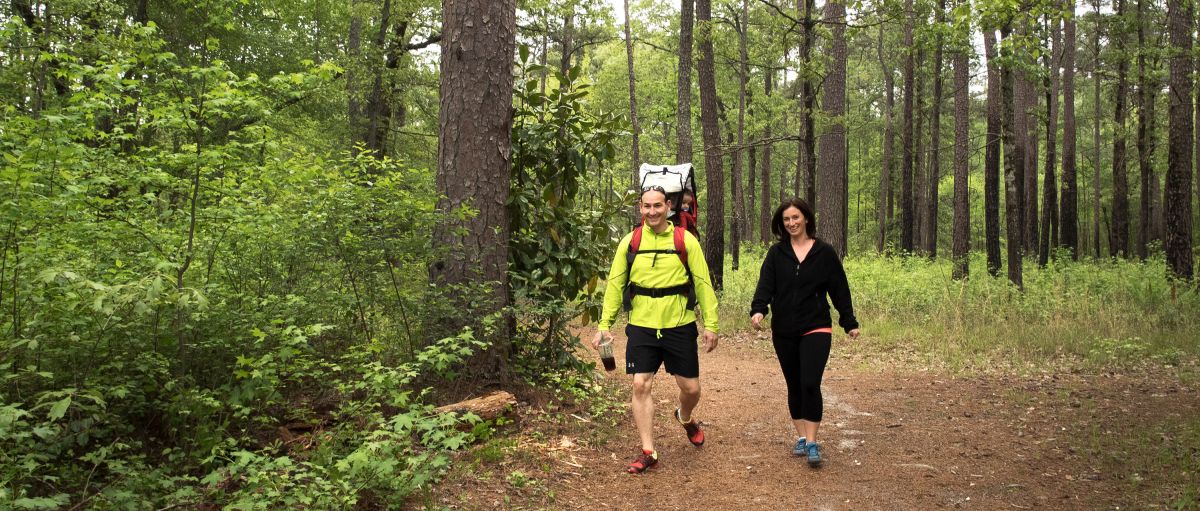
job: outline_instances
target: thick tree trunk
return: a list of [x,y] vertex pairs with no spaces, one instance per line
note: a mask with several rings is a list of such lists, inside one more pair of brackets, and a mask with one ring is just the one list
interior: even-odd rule
[[[1114,94],[1114,128],[1113,151],[1113,197],[1110,256],[1129,257],[1129,200],[1126,146],[1127,88],[1128,60],[1125,54],[1126,48],[1124,41],[1125,35],[1123,29],[1118,29],[1117,33],[1110,36],[1116,49],[1118,62],[1116,67],[1117,79]],[[1123,27],[1125,16],[1125,0],[1113,0],[1116,4],[1116,15],[1119,26]]]
[[1046,152],[1043,187],[1043,196],[1041,216],[1041,227],[1039,249],[1039,264],[1044,267],[1048,262],[1052,247],[1057,245],[1057,190],[1055,170],[1057,154],[1056,143],[1057,139],[1059,63],[1057,55],[1062,51],[1061,35],[1057,17],[1047,15],[1051,40],[1051,47],[1045,58],[1048,73],[1047,82]]
[[999,195],[1001,143],[1002,126],[1001,113],[1003,108],[1002,85],[1002,71],[998,61],[995,28],[985,27],[983,31],[983,37],[987,67],[987,114],[985,148],[984,183],[985,239],[988,272],[993,276],[998,276],[1001,269]]
[[[1078,260],[1079,255],[1078,216],[1078,199],[1076,157],[1076,124],[1074,104],[1074,83],[1076,60],[1076,27],[1075,16],[1068,16],[1064,19],[1063,64],[1063,140],[1062,163],[1062,183],[1060,217],[1060,234],[1061,246],[1069,251],[1073,260]],[[1075,0],[1066,0],[1066,12],[1075,12]]]
[[[437,190],[442,197],[437,208],[447,213],[468,205],[479,213],[473,216],[445,215],[446,220],[434,232],[434,242],[445,250],[446,257],[432,266],[431,277],[437,285],[474,285],[484,283],[486,294],[473,296],[471,302],[479,307],[465,313],[459,318],[484,318],[508,305],[507,278],[509,222],[506,204],[510,189],[513,65],[516,29],[515,0],[443,0],[443,24],[441,62]],[[507,361],[511,349],[506,331],[496,334],[491,348],[473,361],[470,371],[479,375],[508,375]]]
[[[1002,87],[1002,94],[1004,98],[1003,123],[1005,181],[1005,209],[1007,236],[1007,259],[1009,280],[1020,289],[1023,289],[1022,267],[1023,250],[1021,216],[1021,194],[1019,186],[1021,181],[1017,169],[1023,165],[1024,152],[1021,141],[1025,138],[1023,126],[1014,122],[1021,117],[1015,106],[1021,104],[1014,96],[1014,72],[1011,66],[1013,56],[1010,52],[1006,57],[1009,65],[1003,68]],[[1003,38],[1008,38],[1009,34],[1006,28],[1002,33]]]
[[914,113],[914,93],[915,49],[913,43],[913,0],[906,0],[905,5],[904,51],[906,52],[905,65],[903,72],[904,106],[902,132],[902,165],[900,206],[901,214],[901,251],[906,254],[912,254],[914,247],[913,175]]
[[[970,212],[968,200],[969,194],[969,105],[970,100],[969,87],[969,56],[966,50],[960,48],[953,56],[955,100],[954,183],[954,208],[952,250],[953,269],[952,278],[957,280],[967,278],[969,273]],[[962,29],[966,34],[970,33],[969,26]],[[970,39],[964,34],[963,39]]]
[[913,237],[914,253],[924,253],[925,206],[928,189],[928,184],[924,177],[926,175],[924,138],[924,105],[926,97],[925,87],[926,77],[924,49],[918,46],[916,51],[914,75],[914,132],[913,151],[914,155],[912,185]]
[[[1017,114],[1023,116],[1024,130],[1024,163],[1020,170],[1021,183],[1022,211],[1021,223],[1023,227],[1022,240],[1024,247],[1023,254],[1037,254],[1039,237],[1038,154],[1039,148],[1037,115],[1040,99],[1039,88],[1032,71],[1023,71],[1018,74],[1023,88],[1024,103]],[[1037,20],[1031,18],[1022,23],[1027,35],[1031,35]],[[1035,58],[1030,58],[1027,65],[1034,66],[1038,64]]]
[[1192,170],[1191,156],[1193,139],[1191,88],[1192,63],[1189,57],[1192,49],[1192,35],[1193,3],[1188,0],[1168,0],[1168,26],[1171,53],[1170,64],[1168,174],[1166,179],[1164,201],[1166,231],[1164,245],[1168,266],[1173,275],[1181,279],[1192,280],[1193,274],[1191,190]]
[[[559,67],[561,73],[565,76],[571,66],[571,60],[574,49],[574,36],[575,30],[574,26],[575,16],[574,6],[568,5],[564,14]],[[628,9],[626,6],[626,16]]]
[[847,45],[845,38],[845,22],[846,6],[839,0],[829,0],[825,6],[825,24],[830,27],[832,37],[828,52],[830,60],[828,71],[824,81],[823,113],[828,121],[826,132],[821,136],[819,152],[820,156],[818,198],[815,208],[817,219],[817,235],[836,249],[840,257],[845,257],[847,238],[847,155],[845,124],[846,105]]
[[694,0],[681,0],[680,37],[676,95],[677,99],[676,122],[677,126],[676,130],[677,142],[676,163],[691,163],[693,158],[691,101],[692,75],[692,61],[694,10]]
[[724,180],[718,123],[717,100],[711,20],[711,0],[696,0],[697,36],[699,42],[700,56],[697,66],[701,108],[701,120],[705,159],[706,180],[708,185],[706,211],[704,215],[704,245],[705,259],[709,265],[714,289],[723,290],[724,232]]
[[637,114],[637,110],[633,47],[631,32],[631,23],[629,17],[629,0],[623,1],[625,21],[624,27],[627,62],[630,116],[632,136],[631,179],[634,188],[640,187],[639,176],[640,157],[639,142],[640,131]]
[[879,184],[879,194],[877,198],[877,214],[878,234],[876,240],[876,251],[883,254],[887,248],[888,230],[890,217],[892,168],[893,164],[894,134],[894,82],[893,71],[884,55],[884,23],[879,25],[878,45],[877,49],[882,73],[884,80],[885,97],[883,117],[884,125],[882,156]]

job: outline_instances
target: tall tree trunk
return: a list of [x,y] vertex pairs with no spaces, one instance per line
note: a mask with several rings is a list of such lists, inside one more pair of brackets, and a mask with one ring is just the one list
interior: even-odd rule
[[1076,158],[1076,124],[1074,104],[1074,89],[1076,41],[1075,0],[1066,0],[1065,12],[1072,14],[1064,18],[1063,65],[1063,140],[1062,163],[1062,183],[1060,217],[1060,234],[1061,246],[1069,251],[1073,260],[1078,260],[1079,255],[1078,220],[1078,200]]
[[1002,124],[1001,115],[1004,99],[1002,95],[1002,70],[998,60],[995,29],[989,26],[983,29],[983,40],[987,65],[987,114],[985,148],[984,181],[985,243],[987,258],[987,268],[990,275],[998,277],[1002,267],[1000,249],[1000,229],[999,196],[1001,145]]
[[912,201],[913,219],[913,241],[915,253],[924,253],[925,247],[924,241],[925,211],[926,196],[928,191],[928,184],[924,177],[926,173],[925,162],[926,151],[924,145],[924,105],[926,96],[925,87],[926,77],[924,49],[918,45],[916,52],[914,76],[914,129],[913,154],[914,154],[912,183],[913,183]]
[[708,185],[705,219],[704,249],[706,261],[709,265],[714,288],[718,290],[723,289],[724,233],[724,176],[718,124],[717,99],[715,80],[714,52],[712,39],[711,0],[696,0],[696,17],[700,56],[697,67],[701,107],[701,120],[705,159],[706,181]]
[[[943,39],[940,31],[935,34],[935,47],[933,75],[934,79],[932,103],[930,118],[930,150],[927,175],[928,189],[926,201],[924,243],[926,252],[929,258],[933,259],[937,256],[938,205],[940,172],[940,143],[941,121],[941,106],[943,98]],[[939,6],[936,16],[937,26],[941,27],[944,23],[944,14],[946,10],[946,0],[939,0]]]
[[812,75],[814,71],[811,56],[816,24],[813,14],[815,7],[815,0],[797,0],[797,8],[803,2],[802,32],[800,46],[800,74],[801,86],[798,100],[801,106],[800,113],[801,117],[800,124],[801,131],[798,152],[796,183],[796,196],[804,198],[811,205],[816,202],[815,191],[816,176],[815,141],[815,93]]
[[1164,244],[1168,266],[1173,275],[1182,279],[1190,280],[1194,277],[1193,256],[1191,187],[1192,173],[1191,156],[1193,137],[1191,94],[1192,63],[1189,57],[1192,50],[1192,35],[1193,3],[1188,0],[1168,0],[1168,28],[1170,40],[1170,72],[1168,168],[1164,194],[1165,226],[1166,230]]
[[914,111],[914,73],[915,69],[913,35],[914,14],[913,9],[913,0],[906,0],[905,5],[904,51],[906,52],[905,65],[903,72],[904,106],[901,144],[903,151],[900,206],[901,212],[901,250],[906,254],[912,254],[914,247],[913,175]]
[[[362,105],[361,93],[358,89],[357,65],[352,65],[347,67],[345,78],[347,101],[347,118],[350,134],[349,142],[351,154],[355,156],[359,153],[359,135],[365,127]],[[347,42],[347,55],[352,60],[356,60],[360,57],[361,49],[362,18],[357,7],[362,0],[352,0],[350,8],[352,14],[349,23]]]
[[1099,71],[1101,62],[1100,55],[1101,48],[1100,43],[1101,23],[1100,0],[1094,0],[1094,9],[1096,24],[1093,31],[1094,55],[1094,60],[1092,73],[1094,80],[1093,102],[1094,106],[1093,147],[1094,152],[1093,157],[1092,193],[1093,197],[1092,210],[1092,239],[1094,247],[1094,257],[1099,258],[1101,254],[1101,230],[1100,226],[1101,206],[1101,182],[1100,178],[1101,154],[1100,140],[1102,107],[1101,102],[1101,90],[1102,82]]
[[1061,34],[1059,28],[1059,18],[1055,15],[1047,15],[1048,30],[1051,38],[1051,47],[1045,58],[1048,73],[1047,82],[1046,152],[1043,188],[1043,196],[1041,218],[1041,236],[1039,246],[1039,264],[1044,267],[1048,262],[1051,249],[1057,244],[1057,188],[1055,171],[1057,152],[1056,143],[1057,133],[1059,65],[1058,54],[1062,51]]
[[632,139],[632,154],[631,158],[632,176],[631,180],[635,189],[640,187],[639,176],[640,157],[639,142],[639,136],[640,132],[637,114],[636,94],[633,46],[631,31],[631,23],[629,13],[629,0],[623,0],[624,12],[624,26],[627,63],[629,98]]
[[[1011,46],[1000,44],[1008,55],[1004,55],[1007,65],[1003,68],[1002,83],[1002,95],[1004,96],[1003,123],[1005,182],[1005,209],[1007,236],[1007,259],[1009,280],[1020,289],[1023,289],[1022,267],[1023,251],[1021,216],[1021,192],[1019,188],[1020,180],[1017,170],[1023,165],[1024,151],[1022,146],[1025,132],[1022,125],[1015,122],[1022,117],[1017,110],[1017,105],[1022,104],[1015,96],[1014,85],[1013,56]],[[1008,27],[1002,30],[1002,38],[1010,38]]]
[[[770,222],[772,211],[771,200],[772,196],[771,187],[772,161],[772,145],[769,141],[773,136],[771,119],[766,119],[763,137],[767,141],[762,148],[762,159],[760,169],[761,174],[760,183],[761,188],[760,193],[759,224],[761,242],[767,242],[771,241]],[[775,71],[769,68],[764,68],[764,86],[767,105],[770,104],[774,83]]]
[[845,257],[847,246],[847,152],[845,126],[846,105],[847,45],[845,37],[845,23],[846,5],[839,0],[829,0],[825,5],[825,24],[831,28],[831,42],[828,53],[830,60],[827,76],[824,81],[823,113],[828,120],[826,131],[821,138],[819,152],[820,156],[818,198],[815,208],[817,219],[817,233],[820,238],[833,246],[841,257]]
[[693,8],[695,0],[681,0],[681,11],[679,53],[679,58],[676,95],[677,99],[676,124],[677,146],[676,163],[691,163],[693,158],[692,137],[691,92],[692,82],[692,58],[694,13]]
[[[969,104],[970,100],[969,87],[969,53],[964,47],[959,47],[953,57],[955,100],[954,119],[955,123],[954,160],[954,208],[952,250],[953,267],[952,278],[958,280],[967,278],[969,273],[970,214],[969,201]],[[970,29],[967,21],[962,28],[963,44],[969,39]]]
[[1114,100],[1113,181],[1112,222],[1110,256],[1129,257],[1129,205],[1128,174],[1126,158],[1127,78],[1129,64],[1126,53],[1125,34],[1125,0],[1114,0],[1116,7],[1116,16],[1118,28],[1111,36],[1117,55],[1117,81],[1114,93]]
[[894,136],[894,82],[893,71],[884,55],[884,24],[880,22],[877,49],[882,73],[884,79],[885,99],[883,116],[884,124],[884,135],[879,185],[879,195],[877,199],[877,212],[878,234],[876,240],[876,251],[883,254],[887,247],[890,201],[892,175]]
[[743,184],[743,167],[745,143],[745,119],[747,104],[746,89],[749,71],[748,66],[748,52],[746,39],[748,27],[748,0],[742,0],[742,10],[735,23],[739,37],[738,96],[738,114],[736,130],[736,148],[733,154],[732,170],[730,178],[733,216],[731,225],[730,240],[733,270],[738,270],[740,265],[740,243],[746,236],[747,227],[746,216],[746,203]]
[[[1023,254],[1037,254],[1039,234],[1038,222],[1039,218],[1038,175],[1038,152],[1039,148],[1037,112],[1039,105],[1039,88],[1031,71],[1026,70],[1018,74],[1023,90],[1024,103],[1016,115],[1023,115],[1024,131],[1024,162],[1019,175],[1022,179],[1020,187],[1022,201],[1022,212],[1021,223],[1023,227],[1022,240],[1024,247]],[[1037,19],[1029,18],[1021,23],[1026,36],[1032,38]],[[1038,64],[1035,58],[1030,58],[1027,64],[1032,67]]]
[[[433,237],[436,244],[446,249],[446,257],[434,264],[431,273],[432,280],[442,285],[473,285],[486,282],[486,295],[471,297],[478,307],[461,318],[483,318],[508,306],[507,275],[509,222],[506,204],[510,192],[513,65],[516,29],[515,0],[442,0],[443,22],[441,63],[437,190],[442,197],[438,210],[449,212],[468,205],[479,212],[475,216],[445,215],[446,220],[436,228]],[[497,333],[492,347],[472,361],[471,372],[477,375],[509,375],[507,362],[511,347],[505,332]]]
[[1151,75],[1154,71],[1147,67],[1147,50],[1146,31],[1149,15],[1146,11],[1145,0],[1138,0],[1138,53],[1138,123],[1137,142],[1140,183],[1140,193],[1139,222],[1136,252],[1140,260],[1145,260],[1148,256],[1149,244],[1158,238],[1155,229],[1158,222],[1154,215],[1157,198],[1154,192],[1157,182],[1153,166],[1153,154],[1155,150],[1155,124],[1154,111],[1158,85]]

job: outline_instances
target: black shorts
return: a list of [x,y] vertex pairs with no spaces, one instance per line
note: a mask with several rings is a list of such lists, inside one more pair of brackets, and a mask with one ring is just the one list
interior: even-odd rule
[[665,365],[667,373],[686,378],[695,378],[699,377],[698,332],[695,322],[662,330],[629,325],[625,328],[628,342],[626,343],[626,374],[649,373],[656,373],[661,365]]

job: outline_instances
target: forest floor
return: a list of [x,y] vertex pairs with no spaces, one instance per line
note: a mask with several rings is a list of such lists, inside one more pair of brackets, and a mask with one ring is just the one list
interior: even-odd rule
[[[835,335],[834,350],[824,380],[825,417],[819,434],[826,462],[816,470],[790,452],[796,437],[787,414],[785,385],[766,334],[742,333],[724,337],[716,352],[701,355],[702,400],[694,415],[703,423],[708,442],[701,448],[692,447],[671,415],[677,399],[674,381],[661,372],[656,380],[655,439],[661,463],[643,475],[629,475],[623,470],[639,449],[627,404],[615,408],[606,422],[579,410],[523,404],[524,417],[504,436],[460,455],[450,476],[412,506],[447,509],[695,509],[727,510],[826,509],[1200,509],[1200,377],[1194,360],[1177,367],[1143,367],[1103,373],[986,370],[964,375],[937,371],[904,362],[882,362],[845,337]],[[619,371],[605,375],[603,389],[622,402],[628,398],[628,378]],[[624,338],[618,338],[618,367],[622,366]]]

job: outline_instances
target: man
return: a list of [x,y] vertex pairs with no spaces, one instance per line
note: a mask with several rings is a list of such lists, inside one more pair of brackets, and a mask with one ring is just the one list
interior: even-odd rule
[[711,352],[717,345],[717,302],[701,247],[695,236],[681,229],[676,234],[676,228],[668,219],[672,206],[662,187],[652,186],[644,190],[639,201],[643,224],[624,237],[618,245],[607,280],[603,311],[592,346],[597,348],[608,334],[623,300],[629,313],[626,352],[626,372],[632,375],[632,410],[641,443],[641,452],[628,467],[628,473],[641,473],[657,464],[658,456],[653,443],[653,402],[651,393],[654,377],[661,364],[674,376],[679,389],[679,404],[674,413],[693,445],[702,446],[705,434],[691,414],[700,399],[698,336],[693,298],[700,304],[705,330],[703,335],[706,352]]

